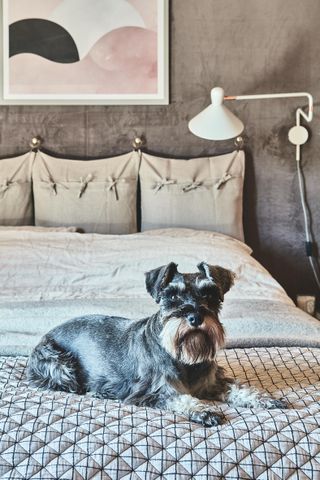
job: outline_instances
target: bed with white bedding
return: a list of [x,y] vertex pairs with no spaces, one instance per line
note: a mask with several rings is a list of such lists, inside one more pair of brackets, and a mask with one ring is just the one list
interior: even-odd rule
[[[318,321],[298,310],[279,285],[260,264],[253,259],[249,247],[238,241],[220,234],[183,229],[158,230],[124,236],[19,229],[0,230],[0,360],[0,479],[157,479],[200,479],[215,478],[238,479],[320,479],[320,325]],[[236,409],[222,403],[216,403],[216,407],[227,419],[221,426],[208,428],[189,422],[185,417],[154,409],[122,405],[118,402],[59,392],[42,391],[29,387],[25,373],[27,356],[43,334],[58,324],[70,318],[87,313],[114,314],[131,318],[140,318],[154,312],[157,307],[144,288],[144,272],[172,261],[178,263],[180,271],[196,271],[196,264],[203,260],[211,264],[219,264],[234,271],[237,277],[235,285],[227,294],[221,316],[227,335],[227,348],[219,354],[220,363],[229,373],[245,383],[268,391],[276,397],[284,397],[289,403],[289,410]]]

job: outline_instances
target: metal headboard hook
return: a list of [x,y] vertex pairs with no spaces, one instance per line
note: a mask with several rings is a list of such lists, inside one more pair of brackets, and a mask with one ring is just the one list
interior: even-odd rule
[[239,136],[235,138],[234,143],[236,147],[237,150],[242,150],[244,146],[244,138],[241,136]]
[[139,150],[144,146],[146,142],[144,138],[142,137],[135,137],[132,143],[134,150]]
[[29,144],[32,150],[34,151],[39,150],[42,145],[43,141],[41,137],[40,136],[36,136],[32,138],[30,143]]

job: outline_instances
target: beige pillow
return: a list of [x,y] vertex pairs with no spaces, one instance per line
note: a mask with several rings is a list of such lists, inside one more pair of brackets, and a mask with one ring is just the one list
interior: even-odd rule
[[244,151],[235,151],[228,154],[212,157],[197,158],[188,160],[161,158],[143,153],[140,170],[141,194],[141,227],[142,231],[159,228],[176,227],[187,227],[197,229],[214,231],[229,235],[242,241],[244,240],[242,217],[243,186],[245,165]]
[[138,171],[140,158],[136,151],[113,158],[86,161],[82,160],[72,160],[55,158],[38,151],[35,159],[33,171],[33,181],[35,212],[35,225],[40,226],[66,226],[75,225],[86,233],[92,232],[97,233],[124,234],[137,232],[136,217],[136,199]]
[[33,206],[31,178],[32,164],[35,155],[32,151],[18,157],[8,158],[0,160],[0,225],[14,225],[12,226],[33,224]]
[[77,227],[72,226],[68,227],[46,227],[32,226],[28,225],[30,226],[0,226],[0,232],[7,231],[12,231],[40,233],[49,233],[54,232],[54,233],[58,232],[65,233],[79,233]]

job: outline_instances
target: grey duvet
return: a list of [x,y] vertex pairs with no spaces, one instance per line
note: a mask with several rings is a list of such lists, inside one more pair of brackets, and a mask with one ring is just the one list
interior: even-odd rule
[[[0,479],[205,479],[210,478],[243,479],[320,479],[320,327],[318,322],[297,309],[272,277],[251,257],[249,247],[224,235],[188,230],[164,230],[120,237],[57,232],[0,231],[1,290],[0,307]],[[143,282],[143,272],[171,261],[176,261],[183,271],[192,271],[200,260],[230,268],[237,274],[236,286],[226,295],[222,316],[228,339],[228,348],[219,354],[219,361],[229,374],[248,384],[268,391],[277,397],[285,397],[290,405],[288,410],[233,409],[226,404],[216,403],[216,408],[225,414],[226,420],[223,426],[204,428],[170,412],[121,405],[117,402],[58,392],[42,391],[30,388],[25,376],[26,356],[44,332],[68,318],[84,313],[112,313],[137,318],[155,311],[156,307],[146,294]]]

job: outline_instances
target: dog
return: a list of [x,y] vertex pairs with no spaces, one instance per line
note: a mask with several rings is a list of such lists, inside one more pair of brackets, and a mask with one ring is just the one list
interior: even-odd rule
[[262,408],[287,408],[285,403],[255,389],[242,385],[234,379],[226,377],[223,368],[216,363],[216,354],[224,345],[225,331],[218,317],[225,294],[234,283],[234,273],[222,267],[210,265],[204,262],[197,265],[198,272],[185,274],[178,272],[176,264],[172,262],[145,273],[146,289],[159,306],[159,311],[152,316],[139,320],[131,320],[113,316],[89,315],[67,321],[46,334],[31,354],[28,364],[28,378],[33,386],[81,394],[90,393],[98,398],[119,400],[129,404],[165,409],[187,416],[190,420],[209,427],[219,425],[223,420],[222,415],[215,411],[213,401],[217,400],[228,403],[235,407]]

